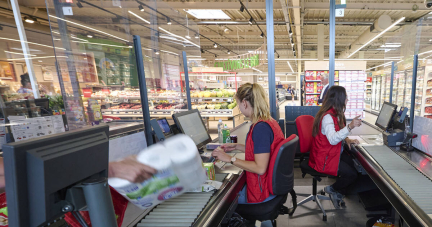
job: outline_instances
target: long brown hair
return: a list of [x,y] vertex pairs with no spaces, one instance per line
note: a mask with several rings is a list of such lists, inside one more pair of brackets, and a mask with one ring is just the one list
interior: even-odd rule
[[347,97],[346,88],[339,86],[332,86],[327,92],[323,102],[322,106],[316,115],[313,124],[313,131],[312,136],[317,136],[320,130],[320,124],[323,117],[325,116],[326,112],[333,107],[336,113],[336,117],[339,119],[338,124],[341,129],[346,125],[346,119],[344,114],[346,107],[345,101]]
[[269,108],[269,104],[266,98],[266,94],[262,86],[256,83],[252,84],[251,83],[247,83],[239,87],[235,96],[240,102],[244,100],[248,101],[251,105],[253,107],[253,111],[252,122],[255,123],[260,120],[265,121],[271,119]]

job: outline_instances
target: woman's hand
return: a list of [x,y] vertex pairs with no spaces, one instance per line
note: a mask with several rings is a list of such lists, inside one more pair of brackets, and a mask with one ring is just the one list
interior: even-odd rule
[[234,150],[237,150],[245,152],[245,145],[241,144],[231,143],[226,143],[228,144],[224,144],[219,147],[224,150],[226,152],[230,152]]
[[231,158],[233,157],[225,153],[225,151],[220,147],[219,147],[212,152],[212,156],[221,161],[226,162],[231,162]]
[[229,152],[235,150],[236,150],[237,144],[233,143],[226,143],[228,144],[224,144],[219,147],[220,148],[225,152]]
[[360,115],[356,117],[351,121],[351,124],[350,122],[349,126],[351,130],[355,128],[356,127],[360,127],[362,123],[361,121],[362,120],[357,118],[361,117]]
[[114,177],[124,179],[134,183],[140,183],[151,177],[158,171],[153,168],[143,164],[137,161],[135,156],[131,156],[119,162],[109,162],[109,172],[108,177]]
[[347,138],[346,138],[345,142],[350,145],[358,145],[361,143],[356,139],[352,139],[354,140]]

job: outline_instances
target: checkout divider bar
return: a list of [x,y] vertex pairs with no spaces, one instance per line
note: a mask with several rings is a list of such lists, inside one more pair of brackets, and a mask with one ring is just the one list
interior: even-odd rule
[[135,56],[137,64],[138,82],[139,80],[140,95],[142,106],[142,110],[143,116],[146,141],[147,146],[153,145],[152,130],[150,120],[150,116],[148,103],[148,99],[146,83],[145,77],[144,64],[141,45],[140,36],[136,35],[133,36]]

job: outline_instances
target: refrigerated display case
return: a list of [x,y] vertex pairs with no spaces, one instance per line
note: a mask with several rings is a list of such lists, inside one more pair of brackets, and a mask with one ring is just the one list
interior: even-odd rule
[[383,77],[383,78],[385,82],[385,83],[384,87],[385,85],[383,100],[382,102],[389,102],[390,98],[390,89],[391,79],[391,75],[390,73],[386,73]]
[[371,111],[372,107],[372,78],[370,77],[369,76],[366,82],[366,91],[365,102],[365,109],[369,111]]
[[375,75],[377,76],[373,76],[372,87],[372,113],[374,113],[378,114],[381,108],[382,102],[383,91],[382,86],[382,76],[380,75]]
[[[414,114],[418,116],[421,116],[421,112],[422,102],[423,92],[424,78],[425,68],[423,67],[419,67],[417,71],[417,76],[415,98],[415,110]],[[407,74],[406,78],[405,89],[404,101],[405,100],[403,105],[407,107],[411,107],[411,102],[412,82],[412,75],[413,77],[412,69],[410,69],[405,71],[406,75]]]
[[394,103],[396,103],[396,105],[400,107],[404,106],[404,102],[406,83],[406,76],[405,72],[397,72],[399,73],[395,73],[395,80],[397,84],[397,87],[396,92],[393,97],[395,98]]
[[425,74],[427,81],[425,85],[424,100],[423,116],[428,118],[432,118],[432,72],[428,72],[426,76]]

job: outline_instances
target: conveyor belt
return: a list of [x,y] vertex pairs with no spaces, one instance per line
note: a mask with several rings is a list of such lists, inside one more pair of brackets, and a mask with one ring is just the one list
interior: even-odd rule
[[430,216],[432,215],[432,198],[430,195],[432,188],[432,181],[426,176],[404,159],[388,147],[386,146],[363,146],[363,149],[369,153],[388,175],[424,212]]
[[154,208],[141,222],[137,224],[137,227],[156,227],[160,226],[169,227],[190,227],[203,210],[207,204],[214,193],[215,192],[209,192],[207,193],[186,193],[182,195],[172,199],[168,200]]

